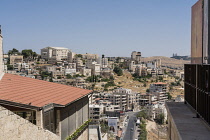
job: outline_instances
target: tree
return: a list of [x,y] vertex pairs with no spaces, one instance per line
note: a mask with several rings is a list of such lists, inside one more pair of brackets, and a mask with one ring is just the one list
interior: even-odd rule
[[51,78],[50,77],[49,82],[53,82],[53,79]]
[[156,120],[157,123],[161,125],[164,124],[164,114],[162,113],[160,114],[159,114]]
[[101,127],[101,132],[103,133],[107,133],[109,129],[109,125],[108,127],[107,123],[103,122],[102,121],[100,125]]
[[168,92],[166,93],[168,97],[168,100],[172,99],[172,97],[170,93]]
[[22,53],[18,52],[20,51],[14,48],[13,49],[8,51],[8,55],[16,54],[20,55]]
[[150,90],[148,89],[146,89],[146,92],[150,92]]
[[148,118],[147,114],[145,110],[143,110],[139,112],[136,116],[142,118],[147,119]]
[[111,82],[107,82],[104,87],[106,89],[111,86],[116,86],[114,82],[115,81],[109,81]]
[[122,69],[116,66],[113,71],[119,76],[122,76],[123,74]]
[[36,52],[34,52],[30,49],[24,49],[26,50],[22,50],[21,54],[22,54],[24,58],[33,58],[38,56]]
[[86,81],[89,82],[100,82],[100,76],[93,75],[89,77],[87,77]]
[[114,77],[112,76],[110,76],[110,80],[114,80]]
[[44,72],[40,72],[42,73],[40,74],[42,78],[42,80],[46,77],[51,77],[52,75],[52,74],[46,71],[42,71]]
[[76,54],[75,57],[78,58],[82,58],[83,57],[82,54]]
[[7,64],[7,69],[9,70],[13,70],[14,69],[13,65]]
[[71,79],[73,77],[69,74],[67,74],[66,77],[67,79]]
[[161,76],[159,76],[159,80],[162,81],[163,81],[163,77]]
[[142,118],[141,123],[139,126],[141,131],[140,132],[140,136],[139,140],[147,140],[147,137],[146,124],[145,122]]

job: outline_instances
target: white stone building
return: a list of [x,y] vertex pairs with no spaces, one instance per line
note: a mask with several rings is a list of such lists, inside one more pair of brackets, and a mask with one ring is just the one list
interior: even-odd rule
[[50,64],[51,63],[54,63],[58,61],[63,61],[68,59],[68,53],[71,51],[67,48],[59,47],[47,47],[42,49],[41,50],[41,58],[44,59],[48,60]]
[[104,107],[105,106],[101,105],[90,104],[89,107],[89,116],[92,121],[92,123],[99,123],[100,121],[101,114],[105,113],[104,112]]
[[93,61],[91,59],[87,60],[86,65],[86,66],[88,69],[92,69],[91,70],[92,75],[100,75],[101,69],[101,65],[99,64],[95,61],[91,62]]

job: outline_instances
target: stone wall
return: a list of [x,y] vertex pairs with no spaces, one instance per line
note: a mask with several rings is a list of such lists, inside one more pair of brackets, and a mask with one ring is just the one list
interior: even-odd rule
[[60,140],[60,137],[57,135],[49,131],[39,127],[33,124],[19,116],[1,106],[0,107],[0,140],[7,140],[5,139],[12,140],[52,140]]

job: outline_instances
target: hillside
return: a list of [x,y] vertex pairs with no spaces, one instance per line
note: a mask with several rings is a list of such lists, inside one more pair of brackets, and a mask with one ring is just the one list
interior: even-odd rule
[[163,56],[154,56],[152,57],[146,57],[141,59],[143,63],[144,62],[151,61],[157,59],[161,59],[162,66],[166,66],[178,68],[179,67],[183,67],[184,64],[186,64],[190,63],[190,61],[184,60],[180,60],[176,59]]

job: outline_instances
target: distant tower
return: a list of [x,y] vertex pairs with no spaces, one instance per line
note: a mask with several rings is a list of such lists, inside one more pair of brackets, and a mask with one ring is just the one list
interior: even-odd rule
[[136,57],[137,64],[138,62],[140,65],[141,59],[141,52],[137,52]]
[[0,81],[3,76],[4,74],[4,69],[3,56],[3,39],[1,31],[1,24],[0,27]]
[[137,52],[135,51],[134,50],[131,54],[131,60],[135,60],[136,58],[136,56]]
[[133,51],[131,54],[131,60],[137,62],[135,63],[140,64],[141,60],[141,52],[139,52]]

